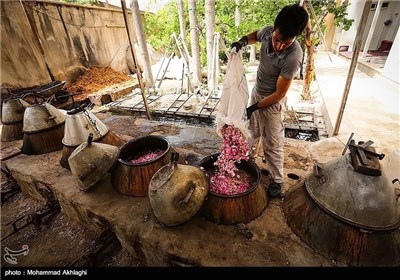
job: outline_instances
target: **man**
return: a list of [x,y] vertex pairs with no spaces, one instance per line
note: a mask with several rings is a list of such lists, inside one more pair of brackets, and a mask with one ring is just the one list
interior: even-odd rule
[[308,13],[303,7],[296,5],[290,5],[284,7],[279,13],[276,18],[273,26],[268,26],[242,37],[239,41],[232,44],[232,48],[235,47],[237,52],[246,45],[261,42],[260,59],[257,75],[256,82],[251,94],[250,101],[251,106],[246,109],[247,116],[250,120],[250,129],[253,135],[254,139],[260,138],[262,142],[264,155],[273,182],[269,184],[267,193],[271,197],[279,197],[284,179],[283,172],[283,164],[284,158],[283,153],[284,127],[282,122],[283,116],[281,103],[287,92],[301,64],[303,53],[299,43],[295,38],[304,31],[308,21]]

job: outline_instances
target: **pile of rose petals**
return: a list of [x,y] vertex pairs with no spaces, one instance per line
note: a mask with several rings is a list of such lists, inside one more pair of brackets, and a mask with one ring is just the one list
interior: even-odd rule
[[157,149],[157,150],[147,152],[136,159],[134,159],[130,160],[131,163],[140,164],[148,162],[158,158],[162,155],[165,151],[161,149]]
[[216,193],[227,195],[239,194],[247,190],[251,185],[251,177],[240,175],[236,166],[235,163],[239,163],[243,160],[248,160],[250,148],[247,141],[239,129],[229,125],[227,125],[222,128],[222,134],[223,136],[221,150],[217,160],[214,164],[217,168],[216,172],[212,175],[210,182],[210,190]]

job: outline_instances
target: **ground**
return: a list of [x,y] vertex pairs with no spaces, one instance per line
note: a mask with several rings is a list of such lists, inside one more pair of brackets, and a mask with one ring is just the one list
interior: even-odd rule
[[[14,250],[21,250],[24,245],[29,245],[29,257],[17,257],[17,266],[26,267],[38,266],[45,267],[93,266],[102,267],[133,267],[138,265],[138,262],[134,259],[124,250],[115,238],[106,248],[93,258],[88,255],[92,250],[97,248],[101,243],[100,234],[89,229],[66,217],[63,213],[58,211],[50,215],[45,217],[40,225],[36,226],[32,224],[7,238],[5,237],[12,232],[12,226],[7,224],[20,217],[32,214],[46,206],[42,203],[21,192],[19,192],[8,200],[2,203],[1,208],[1,239],[6,238],[1,244],[2,257],[5,253],[5,247]],[[4,256],[1,260],[1,267],[15,267],[15,265],[6,262]],[[16,224],[17,228],[22,227],[27,219],[25,218]],[[1,182],[6,182],[3,178]]]

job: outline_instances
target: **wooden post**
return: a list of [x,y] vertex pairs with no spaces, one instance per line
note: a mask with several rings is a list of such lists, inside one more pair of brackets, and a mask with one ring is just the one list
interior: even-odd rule
[[138,67],[134,48],[133,49],[132,39],[131,41],[130,31],[127,18],[127,13],[125,0],[121,0],[121,4],[125,23],[129,42],[134,65],[138,79],[139,84],[140,86],[141,92],[147,115],[149,120],[153,120],[152,119],[148,106],[144,89],[143,79],[142,78],[140,68]]
[[360,52],[362,40],[366,22],[368,17],[372,1],[373,0],[367,0],[364,5],[363,12],[359,23],[357,32],[355,40],[355,46],[351,62],[347,79],[344,92],[341,103],[340,110],[338,114],[335,126],[333,133],[333,137],[339,134],[338,133],[343,115],[348,96],[351,84],[354,74],[358,59],[358,56]]

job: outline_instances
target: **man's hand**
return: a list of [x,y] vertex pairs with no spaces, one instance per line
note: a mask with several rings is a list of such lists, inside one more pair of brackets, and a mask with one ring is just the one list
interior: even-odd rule
[[232,50],[235,46],[236,49],[236,52],[239,52],[241,50],[242,46],[242,44],[238,41],[231,44],[231,46]]
[[242,37],[239,41],[238,41],[231,44],[231,48],[237,47],[236,48],[236,52],[239,52],[242,48],[243,47],[247,45],[248,44],[248,40],[247,36]]
[[258,102],[252,105],[247,108],[246,109],[247,119],[250,119],[252,114],[253,114],[253,112],[259,109],[258,104]]

